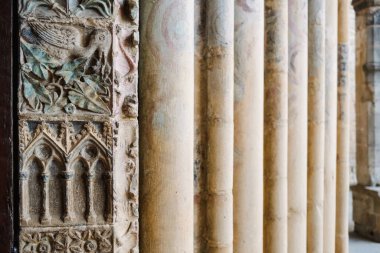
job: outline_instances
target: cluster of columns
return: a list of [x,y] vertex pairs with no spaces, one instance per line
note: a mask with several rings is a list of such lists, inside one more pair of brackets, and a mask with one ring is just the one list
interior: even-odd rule
[[348,193],[349,87],[347,83],[348,14],[349,0],[216,0],[200,1],[163,0],[159,1],[141,1],[141,51],[139,93],[140,99],[141,233],[140,242],[141,252],[190,253],[196,252],[221,253],[246,253],[251,252],[288,253],[348,253]]

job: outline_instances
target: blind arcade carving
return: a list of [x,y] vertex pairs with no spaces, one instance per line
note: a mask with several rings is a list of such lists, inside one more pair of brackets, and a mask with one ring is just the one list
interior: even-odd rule
[[20,182],[22,198],[21,209],[21,219],[22,225],[31,225],[35,226],[46,225],[73,224],[99,224],[112,222],[112,175],[111,171],[112,165],[112,129],[109,122],[100,123],[70,122],[43,122],[36,127],[34,131],[32,130],[34,122],[21,121],[20,126],[23,139],[20,141],[22,168]]

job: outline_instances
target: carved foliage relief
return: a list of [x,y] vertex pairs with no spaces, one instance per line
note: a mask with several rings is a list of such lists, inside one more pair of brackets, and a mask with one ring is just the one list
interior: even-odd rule
[[20,49],[18,98],[19,124],[19,190],[20,222],[19,253],[72,253],[138,252],[138,234],[139,230],[138,215],[138,118],[137,73],[139,36],[138,27],[139,19],[138,0],[19,0],[19,21]]
[[112,0],[20,0],[20,8],[19,12],[22,17],[32,16],[35,17],[58,17],[62,18],[67,17],[85,17],[106,18],[112,16]]
[[20,112],[58,113],[75,114],[82,112],[87,112],[101,114],[111,114],[112,73],[110,53],[112,38],[109,28],[105,27],[91,27],[84,24],[52,23],[45,23],[38,21],[30,21],[23,24],[21,28],[21,54],[20,103]]
[[111,227],[101,227],[100,228],[88,229],[75,229],[53,230],[48,230],[43,232],[27,231],[22,233],[20,242],[23,252],[28,253],[47,253],[51,252],[62,253],[82,253],[89,252],[96,253],[94,252],[105,253],[112,252],[113,246],[112,242],[113,240]]

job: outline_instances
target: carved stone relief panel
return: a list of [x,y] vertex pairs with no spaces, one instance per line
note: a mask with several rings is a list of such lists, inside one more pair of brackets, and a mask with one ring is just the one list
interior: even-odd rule
[[21,247],[25,253],[48,253],[52,252],[61,253],[91,252],[95,253],[106,253],[113,252],[113,232],[111,227],[105,226],[91,228],[81,227],[73,229],[47,229],[38,232],[32,229],[23,231],[20,237],[20,243]]
[[46,226],[68,224],[103,224],[112,222],[112,201],[113,197],[112,168],[113,157],[112,146],[112,126],[110,122],[63,122],[55,121],[43,122],[25,121],[21,120],[20,125],[20,164],[21,168],[20,189],[22,202],[20,206],[21,220],[21,225],[30,226]]
[[110,114],[112,109],[112,63],[111,54],[112,38],[110,24],[102,21],[102,25],[92,26],[84,22],[61,22],[47,23],[39,21],[27,21],[21,27],[21,71],[19,95],[19,108],[21,113],[28,112],[45,113],[50,114],[55,113],[78,114],[85,112],[100,114]]
[[112,16],[112,12],[113,2],[112,0],[20,0],[19,5],[20,7],[19,12],[22,17],[36,17],[40,18],[47,17],[57,17],[61,18],[70,17],[82,17],[103,18],[107,18]]
[[139,228],[138,213],[138,114],[137,77],[139,33],[138,28],[138,0],[19,0],[20,30],[20,60],[18,96],[20,166],[19,170],[20,200],[20,253],[37,252],[98,252],[137,253]]

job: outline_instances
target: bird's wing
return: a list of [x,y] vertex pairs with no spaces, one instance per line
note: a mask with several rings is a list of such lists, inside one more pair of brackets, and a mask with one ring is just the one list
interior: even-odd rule
[[81,36],[79,30],[73,27],[54,24],[35,22],[31,22],[30,25],[33,31],[38,37],[38,38],[51,45],[64,49],[71,49],[75,47],[80,46],[80,40]]

